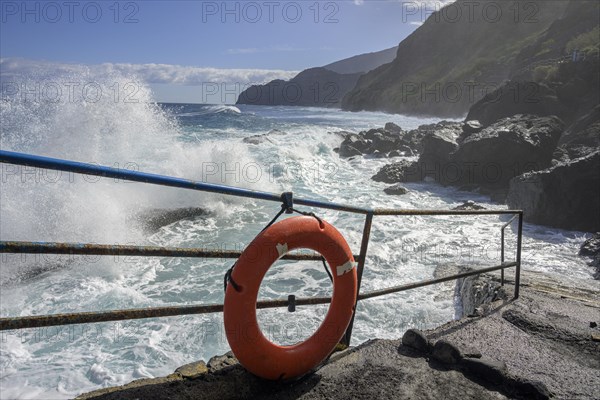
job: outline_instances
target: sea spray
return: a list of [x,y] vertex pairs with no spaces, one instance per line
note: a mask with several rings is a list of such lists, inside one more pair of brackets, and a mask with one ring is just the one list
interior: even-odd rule
[[[505,208],[480,195],[427,183],[406,184],[410,192],[403,196],[386,196],[383,185],[369,179],[389,159],[340,159],[333,149],[339,145],[344,131],[361,131],[392,121],[409,130],[434,121],[379,113],[356,113],[297,107],[154,105],[150,89],[136,80],[106,72],[76,70],[51,80],[63,86],[73,81],[98,83],[112,97],[53,103],[2,98],[2,149],[63,158],[273,192],[292,190],[296,196],[370,207],[449,209],[469,198],[492,209]],[[242,250],[280,208],[274,203],[75,175],[14,169],[2,164],[0,237],[4,240],[47,240],[191,247],[218,250]],[[117,385],[139,378],[169,374],[180,365],[228,351],[220,313],[56,327],[3,332],[0,338],[1,391],[5,396],[68,398],[99,387]],[[0,310],[2,317],[171,305],[221,303],[223,299],[223,272],[233,264],[233,259],[211,259],[6,255],[1,257]],[[490,266],[499,262],[499,229],[504,220],[493,215],[468,218],[407,216],[399,217],[375,217],[362,287],[365,291],[432,278],[439,265]],[[452,283],[419,289],[360,302],[353,334],[353,345],[372,337],[397,338],[408,328],[429,328],[454,318]],[[587,266],[575,256],[583,234],[525,225],[524,267],[574,276],[590,276]],[[320,262],[279,262],[269,271],[259,293],[259,299],[331,295],[331,284]],[[314,307],[298,307],[295,314],[282,310],[259,310],[259,323],[265,334],[276,343],[291,344],[310,336],[328,311],[326,305]],[[356,254],[360,246],[364,216],[325,210],[313,210],[340,230]],[[148,231],[137,225],[133,217],[155,209],[179,209],[185,207],[207,209],[208,213],[197,213]],[[141,102],[114,102],[115,83],[123,90],[129,82],[139,86],[136,94]],[[507,230],[507,259],[514,256],[514,230]],[[243,143],[244,138],[263,134],[269,139],[257,144]],[[46,81],[50,77],[42,76],[33,82]]]

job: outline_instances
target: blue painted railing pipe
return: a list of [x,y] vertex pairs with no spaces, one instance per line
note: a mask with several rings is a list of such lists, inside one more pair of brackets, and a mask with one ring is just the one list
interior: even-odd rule
[[[270,201],[282,202],[281,195],[277,194],[197,181],[190,180],[149,173],[119,169],[80,162],[59,159],[47,157],[0,150],[0,162],[33,167],[105,177],[172,187],[202,191]],[[298,198],[294,198],[294,203],[306,206],[365,214],[369,213],[371,209],[342,205],[334,203]]]

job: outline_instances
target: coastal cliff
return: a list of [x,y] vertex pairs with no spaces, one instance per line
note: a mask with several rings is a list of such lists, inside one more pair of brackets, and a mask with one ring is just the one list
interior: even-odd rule
[[[342,109],[353,111],[363,110],[443,117],[461,117],[492,88],[499,88],[507,79],[530,79],[533,73],[541,76],[557,64],[551,60],[570,55],[569,51],[585,47],[573,41],[581,35],[591,32],[598,23],[598,3],[589,1],[480,2],[474,10],[472,2],[460,0],[434,13],[416,30],[399,44],[397,56],[393,62],[384,65],[362,76],[354,89],[347,94],[342,103]],[[493,16],[482,10],[495,9]]]
[[356,84],[362,74],[394,59],[397,47],[380,51],[358,55],[323,66],[304,70],[288,81],[280,80],[275,80],[262,85],[254,85],[245,90],[240,94],[236,104],[264,105],[273,106],[279,105],[292,106],[332,107],[339,108],[343,98]]

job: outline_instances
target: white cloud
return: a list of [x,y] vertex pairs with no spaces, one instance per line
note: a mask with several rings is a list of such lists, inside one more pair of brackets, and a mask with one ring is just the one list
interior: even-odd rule
[[276,79],[290,79],[300,71],[273,70],[263,69],[222,69],[218,68],[186,66],[166,64],[144,64],[108,63],[93,65],[70,64],[14,58],[1,58],[0,63],[0,78],[4,81],[21,78],[36,79],[50,79],[57,76],[75,76],[84,74],[88,76],[117,74],[125,76],[131,76],[150,84],[169,84],[187,86],[198,86],[208,82],[221,83],[264,83]]

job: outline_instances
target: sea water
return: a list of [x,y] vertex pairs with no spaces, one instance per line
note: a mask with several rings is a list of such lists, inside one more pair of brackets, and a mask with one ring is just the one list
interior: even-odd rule
[[[293,190],[294,196],[366,207],[448,209],[472,199],[490,209],[506,209],[484,196],[427,182],[406,184],[409,194],[391,197],[382,191],[387,185],[370,179],[386,163],[403,159],[340,158],[334,150],[341,143],[343,131],[357,132],[394,122],[406,130],[437,120],[368,112],[350,113],[337,110],[297,107],[222,106],[187,104],[156,104],[149,88],[136,81],[136,96],[125,101],[112,96],[62,99],[56,102],[3,98],[0,104],[2,128],[1,149],[68,159],[277,193]],[[2,240],[45,241],[170,246],[216,250],[242,250],[281,208],[277,203],[2,164],[0,231]],[[126,383],[134,379],[167,375],[180,365],[228,352],[221,313],[1,332],[0,343],[0,398],[68,398],[87,391]],[[223,275],[233,260],[215,259],[27,255],[2,254],[0,272],[0,313],[2,317],[223,302]],[[498,265],[500,258],[500,228],[507,216],[407,216],[374,218],[361,290],[372,290],[432,278],[437,267]],[[371,338],[399,338],[407,328],[427,329],[453,319],[457,313],[453,282],[370,299],[359,303],[352,341],[355,345]],[[549,272],[567,278],[591,278],[592,271],[576,254],[586,234],[524,224],[523,269]],[[320,262],[277,261],[261,285],[259,299],[332,295],[332,286]],[[258,310],[259,323],[266,336],[276,344],[292,344],[310,336],[323,319],[328,306],[299,306],[294,314],[284,309]],[[359,250],[365,216],[297,206],[316,213],[340,230],[356,254]],[[163,226],[148,226],[147,219],[172,209],[195,208],[204,210]],[[89,76],[109,93],[115,83],[131,84],[132,78]],[[516,224],[507,230],[507,262],[515,258]],[[256,144],[245,143],[243,138],[267,134]]]

